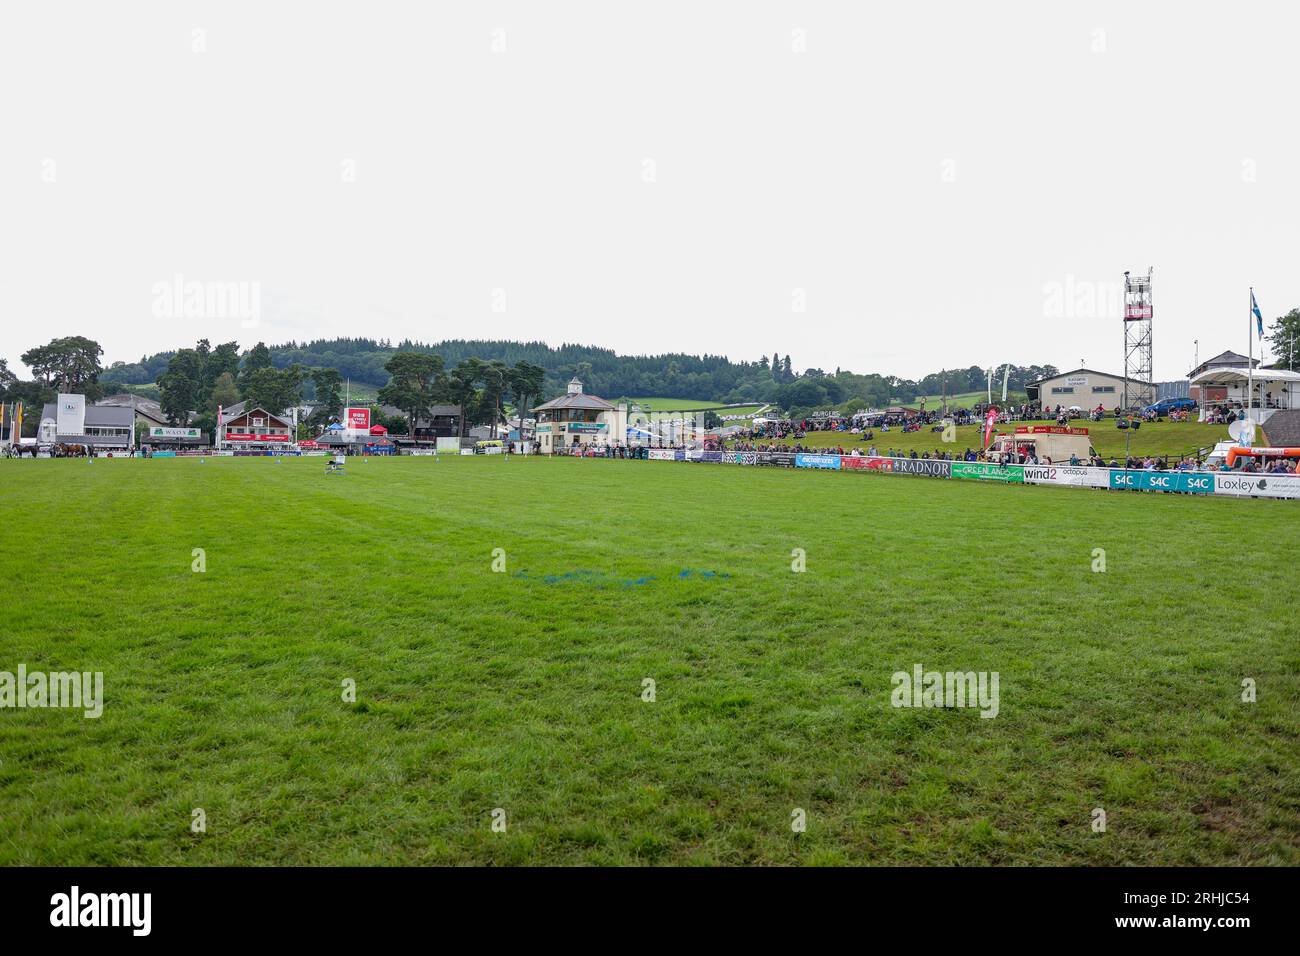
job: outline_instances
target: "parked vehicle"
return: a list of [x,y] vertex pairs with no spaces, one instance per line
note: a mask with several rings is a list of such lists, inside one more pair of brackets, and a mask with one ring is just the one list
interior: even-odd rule
[[1176,410],[1191,410],[1197,408],[1197,402],[1190,398],[1172,398],[1159,401],[1142,409],[1143,413],[1153,413],[1157,415],[1164,415]]

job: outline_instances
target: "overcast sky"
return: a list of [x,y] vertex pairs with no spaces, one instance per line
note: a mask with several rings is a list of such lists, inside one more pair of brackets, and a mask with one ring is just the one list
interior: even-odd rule
[[[625,353],[791,354],[795,366],[919,375],[947,366],[1009,362],[1122,369],[1118,290],[1124,270],[1154,269],[1156,379],[1183,377],[1199,337],[1201,357],[1247,347],[1247,288],[1252,285],[1268,320],[1300,304],[1300,139],[1296,4],[721,2],[255,2],[51,3],[6,0],[0,10],[0,354],[21,372],[20,353],[57,335],[86,334],[104,345],[106,364],[209,339],[254,344],[339,336],[538,339],[596,344]],[[179,276],[187,283],[240,282],[256,308],[183,309],[159,290]]]

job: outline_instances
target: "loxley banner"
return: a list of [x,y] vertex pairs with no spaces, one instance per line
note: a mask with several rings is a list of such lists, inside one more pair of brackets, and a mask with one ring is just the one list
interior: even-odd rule
[[1300,475],[1220,473],[1215,475],[1215,485],[1212,490],[1219,494],[1238,496],[1281,498],[1300,498]]

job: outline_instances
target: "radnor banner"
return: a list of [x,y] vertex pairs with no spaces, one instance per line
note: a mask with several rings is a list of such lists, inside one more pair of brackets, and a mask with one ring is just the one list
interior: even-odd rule
[[948,478],[952,476],[952,462],[948,460],[920,458],[916,459],[900,458],[894,460],[892,471],[901,473],[933,477]]
[[1102,488],[1110,487],[1109,469],[1077,466],[1028,466],[1024,467],[1024,481],[1031,483],[1043,483]]
[[[1117,489],[1144,490],[1192,493],[1214,493],[1216,489],[1216,474],[1206,472],[1148,471],[1115,469],[1110,471],[1110,488]],[[1223,479],[1218,478],[1219,490],[1223,491],[1222,485]]]
[[723,456],[723,463],[734,464],[752,465],[757,464],[757,455],[753,452],[725,452]]
[[820,454],[798,453],[795,457],[795,467],[808,468],[839,469],[841,465],[841,457],[838,455]]
[[1290,498],[1300,497],[1300,475],[1245,474],[1235,473],[1219,473],[1214,475],[1216,493],[1237,496],[1248,496]]
[[966,478],[1021,483],[1025,481],[1024,466],[1016,465],[1005,465],[989,463],[965,462],[952,462],[951,467],[951,478]]

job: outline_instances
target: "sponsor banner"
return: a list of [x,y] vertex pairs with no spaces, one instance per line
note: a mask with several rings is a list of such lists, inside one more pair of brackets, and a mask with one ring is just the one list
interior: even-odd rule
[[1215,484],[1214,493],[1236,496],[1251,496],[1281,498],[1300,498],[1300,475],[1268,474],[1245,474],[1233,472],[1214,474]]
[[177,456],[175,451],[160,451],[158,452],[153,452],[151,457],[158,458],[175,458]]
[[1111,487],[1109,473],[1109,469],[1078,466],[1037,466],[1025,465],[1024,470],[1024,481],[1031,483],[1042,483],[1104,488]]
[[651,460],[674,460],[675,454],[674,449],[652,448],[648,450],[647,457]]
[[1208,494],[1216,492],[1216,479],[1214,474],[1210,472],[1180,472],[1178,486],[1176,490],[1187,493]]
[[1204,472],[1155,471],[1115,469],[1110,471],[1110,487],[1121,489],[1193,493],[1214,493],[1216,489],[1216,474]]
[[601,432],[606,429],[606,423],[586,423],[572,422],[565,425],[567,432],[571,434],[579,433],[584,434],[593,434]]
[[700,460],[707,462],[723,462],[723,451],[703,451]]
[[196,428],[160,427],[151,427],[149,430],[149,437],[156,438],[173,438],[196,439],[200,437],[200,430]]
[[966,462],[951,462],[950,467],[950,475],[954,478],[962,478],[1020,483],[1025,482],[1024,466],[1016,465],[1002,465],[990,463]]
[[290,436],[282,434],[235,433],[229,431],[223,438],[228,441],[287,442],[290,440]]
[[756,463],[760,465],[771,465],[785,467],[794,467],[796,454],[783,452],[759,452],[754,454],[756,455]]
[[726,452],[723,456],[723,463],[733,464],[752,465],[758,464],[757,452]]
[[85,396],[81,394],[59,394],[56,410],[56,435],[85,435]]
[[894,460],[886,457],[850,456],[843,456],[840,467],[850,469],[865,469],[890,472],[895,471]]
[[368,432],[371,426],[370,413],[370,407],[348,407],[346,410],[346,417],[345,424],[348,429]]
[[1017,426],[1015,430],[1016,435],[1025,434],[1051,434],[1085,436],[1089,435],[1089,429],[1084,427],[1044,426],[1034,425],[1036,426]]
[[841,455],[798,453],[795,457],[795,467],[830,469],[839,469],[841,465]]
[[933,477],[948,478],[952,476],[952,462],[947,460],[917,458],[919,459],[901,458],[893,461],[892,471],[909,474]]

